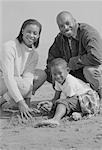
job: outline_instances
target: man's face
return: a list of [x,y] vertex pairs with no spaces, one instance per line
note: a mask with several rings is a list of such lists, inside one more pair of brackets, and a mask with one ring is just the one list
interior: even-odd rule
[[68,14],[63,14],[59,16],[58,15],[57,22],[61,33],[67,37],[70,37],[74,35],[75,31],[75,29],[76,23],[74,18],[71,18],[73,17]]

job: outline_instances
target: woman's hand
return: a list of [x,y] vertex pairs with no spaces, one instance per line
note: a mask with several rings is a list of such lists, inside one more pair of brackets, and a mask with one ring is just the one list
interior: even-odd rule
[[50,111],[52,107],[53,104],[52,101],[45,101],[38,103],[37,108],[40,109],[44,110],[45,111]]
[[18,106],[21,116],[22,119],[26,118],[28,120],[30,118],[32,118],[31,114],[31,110],[25,102],[26,101],[22,100],[18,102]]

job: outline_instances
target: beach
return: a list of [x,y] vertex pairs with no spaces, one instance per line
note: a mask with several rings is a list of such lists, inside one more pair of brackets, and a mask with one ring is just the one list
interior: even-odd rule
[[[32,120],[29,121],[24,123],[18,123],[16,118],[14,114],[5,112],[2,112],[2,110],[0,110],[0,150],[102,150],[102,114],[99,114],[90,118],[88,118],[76,121],[71,120],[70,121],[68,117],[63,118],[61,121],[59,126],[55,127],[50,127],[46,126],[42,127],[37,127],[35,126],[37,122],[41,121],[43,119],[47,119],[47,115],[41,116],[43,115],[37,115],[33,116]],[[54,95],[54,91],[51,85],[47,82],[45,82],[45,84],[40,88],[38,90],[34,96],[32,96],[32,105],[36,105],[39,101],[50,100],[52,99]]]

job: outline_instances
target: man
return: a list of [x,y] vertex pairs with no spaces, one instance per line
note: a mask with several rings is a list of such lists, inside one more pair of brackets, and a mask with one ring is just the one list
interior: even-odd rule
[[81,79],[85,81],[90,83],[91,87],[99,93],[100,99],[102,99],[102,40],[98,32],[91,26],[87,24],[83,23],[77,23],[70,12],[64,11],[58,14],[56,19],[60,32],[56,37],[54,42],[50,48],[49,51],[48,56],[46,69],[45,70],[47,74],[47,79],[49,82],[53,82],[50,72],[50,63],[54,58],[58,58],[59,57],[65,59],[68,63],[69,68],[70,66],[71,71],[70,73],[76,77]]

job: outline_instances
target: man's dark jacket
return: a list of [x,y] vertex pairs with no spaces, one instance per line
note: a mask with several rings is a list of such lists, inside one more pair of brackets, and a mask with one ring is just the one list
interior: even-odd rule
[[70,46],[68,38],[63,35],[60,33],[57,35],[54,42],[50,48],[48,54],[47,64],[45,72],[46,71],[48,75],[48,73],[50,70],[50,69],[49,65],[51,61],[55,58],[62,58],[66,60],[69,64],[69,66],[72,70],[76,70],[84,67],[85,66],[97,66],[102,64],[102,40],[98,32],[93,27],[89,25],[84,23],[79,23],[81,24],[78,24],[77,36],[76,37],[71,39],[71,46]]

